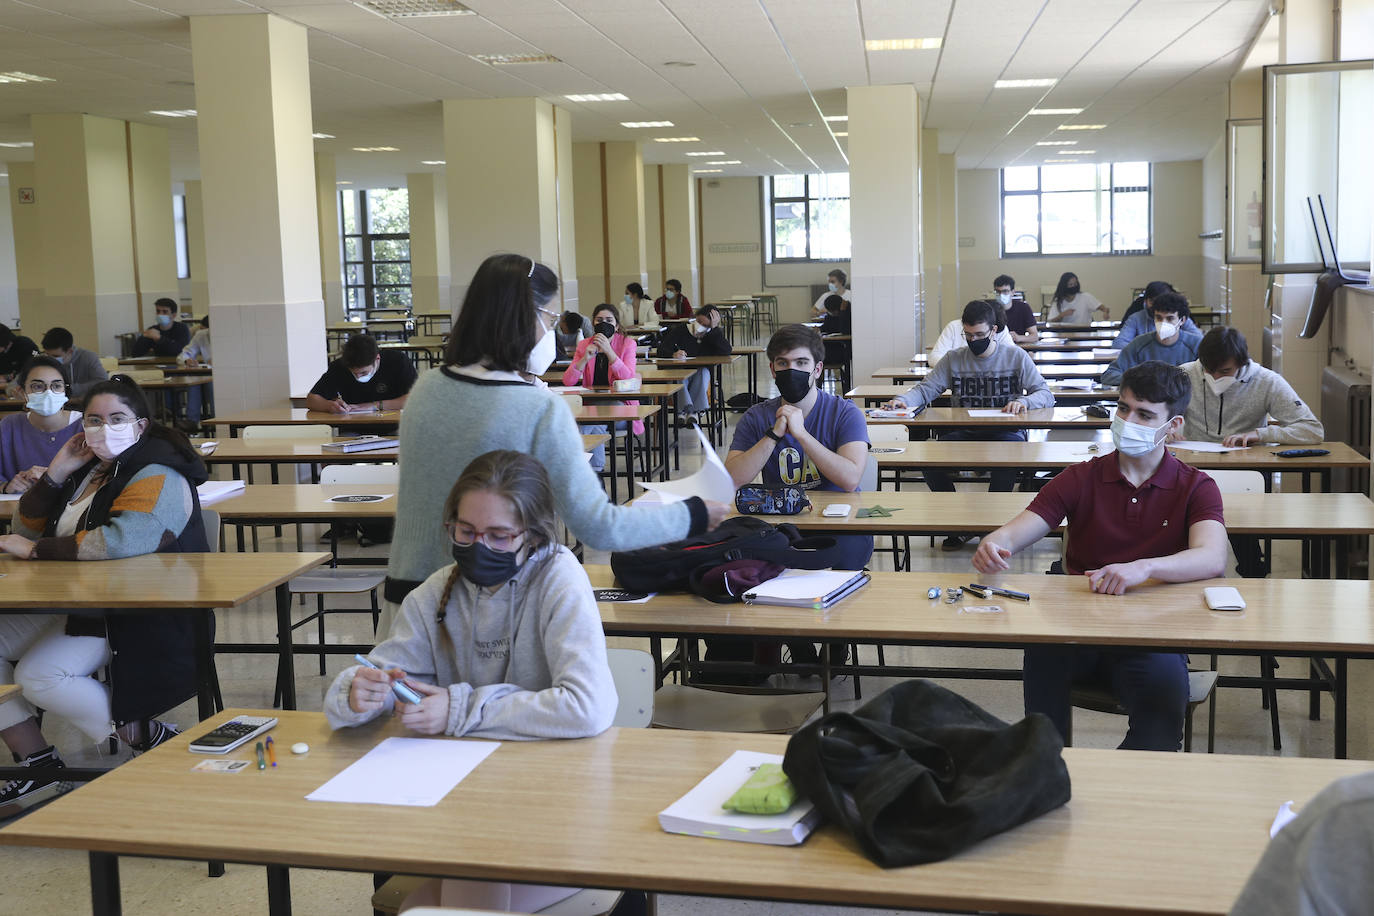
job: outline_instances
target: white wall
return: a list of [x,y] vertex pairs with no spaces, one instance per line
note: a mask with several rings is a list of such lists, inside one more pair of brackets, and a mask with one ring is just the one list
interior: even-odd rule
[[999,257],[999,181],[997,169],[958,171],[958,234],[963,239],[973,238],[973,246],[959,249],[959,297],[963,302],[989,294],[993,277],[1004,272],[1014,277],[1034,308],[1040,304],[1040,286],[1054,286],[1062,272],[1071,271],[1079,276],[1083,289],[1099,298],[1118,319],[1131,301],[1131,291],[1155,279],[1166,280],[1185,293],[1197,308],[1216,305],[1216,289],[1204,286],[1202,246],[1197,236],[1203,228],[1202,161],[1156,163],[1153,170],[1154,191],[1153,206],[1154,236],[1151,256],[1069,256]]
[[[12,218],[9,206],[0,206],[0,322],[12,328],[19,319],[19,310],[17,286],[17,276]],[[1,195],[8,200],[8,182],[0,182],[0,188],[5,189]],[[28,331],[31,335],[35,329],[29,328]]]

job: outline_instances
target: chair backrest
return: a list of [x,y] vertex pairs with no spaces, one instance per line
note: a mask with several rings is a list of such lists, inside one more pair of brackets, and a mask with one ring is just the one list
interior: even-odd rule
[[1249,470],[1209,470],[1205,472],[1212,477],[1217,484],[1220,491],[1224,493],[1261,493],[1265,491],[1263,474],[1259,471]]
[[866,427],[870,443],[885,442],[909,442],[908,430],[906,426],[898,424],[871,424]]
[[321,484],[394,484],[399,482],[399,466],[395,464],[359,464],[355,465],[327,465],[321,472]]
[[108,374],[117,372],[119,367],[119,361],[117,357],[100,357],[100,362],[102,367]]
[[123,373],[131,378],[134,382],[142,384],[146,382],[163,381],[165,377],[163,370],[159,369],[131,369]]
[[292,439],[309,442],[320,441],[330,441],[333,437],[333,429],[327,425],[310,424],[312,425],[260,425],[244,427],[240,435],[246,440],[279,439]]
[[202,522],[210,552],[218,552],[220,548],[220,537],[221,523],[219,513],[214,510],[201,508]]
[[654,668],[651,655],[644,650],[624,648],[607,648],[607,657],[618,696],[618,706],[613,722],[614,726],[639,728],[648,727],[652,719],[654,703]]
[[860,484],[858,490],[866,492],[876,491],[878,488],[878,465],[876,456],[870,453],[866,454],[866,464],[861,476]]

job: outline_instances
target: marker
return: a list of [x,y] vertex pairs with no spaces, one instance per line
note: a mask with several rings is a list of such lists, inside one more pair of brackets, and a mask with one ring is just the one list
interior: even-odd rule
[[[398,698],[406,702],[417,705],[422,702],[423,697],[400,680],[391,681],[391,689]],[[355,654],[355,660],[364,666],[376,670],[382,670],[379,666],[361,654]]]
[[994,586],[980,585],[975,585],[971,588],[976,588],[994,594],[1026,601],[1030,601],[1030,594],[1011,590]]
[[258,741],[255,748],[258,768],[260,770],[265,770],[266,766],[264,755],[264,745],[262,741]]
[[277,762],[275,758],[274,743],[272,736],[267,736],[265,743],[265,747],[268,760],[273,768],[277,767]]

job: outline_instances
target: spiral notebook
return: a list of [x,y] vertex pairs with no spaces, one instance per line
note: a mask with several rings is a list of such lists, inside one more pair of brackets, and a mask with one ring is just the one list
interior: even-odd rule
[[791,569],[743,593],[743,599],[746,604],[755,604],[826,609],[858,590],[870,581],[869,575],[861,571]]

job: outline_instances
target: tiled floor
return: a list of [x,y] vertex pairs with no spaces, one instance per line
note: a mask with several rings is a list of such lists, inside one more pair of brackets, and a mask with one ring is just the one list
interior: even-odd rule
[[[263,914],[267,912],[263,869],[230,865],[224,878],[207,879],[204,863],[127,859],[120,865],[125,911],[131,914]],[[80,853],[0,847],[0,916],[84,913],[90,904],[85,855]],[[371,876],[298,870],[291,874],[294,910],[301,916],[370,913]],[[1271,754],[1268,718],[1255,691],[1222,690],[1218,700],[1217,752],[1234,754]],[[267,656],[231,656],[218,659],[218,670],[226,704],[241,707],[269,707],[276,663]],[[1289,692],[1280,695],[1283,755],[1329,757],[1333,751],[1330,715],[1318,723],[1307,720],[1305,695]],[[879,912],[683,897],[660,898],[660,913],[738,916],[803,913],[825,916]],[[1018,668],[1018,651],[894,647],[885,652],[889,662],[932,665]],[[920,589],[966,581],[973,546],[948,554],[920,539],[913,540],[914,584]],[[274,641],[275,620],[269,596],[242,610],[217,615],[221,641]],[[1022,714],[1019,682],[952,680],[943,682],[1004,719],[1015,720]],[[1079,746],[1114,747],[1125,730],[1121,717],[1079,711],[1075,715],[1075,740]],[[115,764],[61,721],[49,721],[46,733],[72,764]],[[328,663],[328,675],[320,677],[312,659],[298,659],[300,707],[317,710],[330,679],[347,663],[337,656]],[[330,640],[365,643],[372,637],[368,616],[347,614],[330,621]],[[1058,556],[1058,541],[1048,540],[1015,558],[1016,572],[1041,572]],[[1279,546],[1274,576],[1299,576],[1296,546]],[[1222,671],[1256,673],[1255,659],[1222,659]],[[842,679],[834,684],[838,708],[853,706],[852,685]],[[194,703],[175,709],[168,718],[186,727],[195,723]],[[294,537],[289,528],[283,540],[264,539],[262,550],[294,549]],[[863,694],[870,697],[893,682],[877,678],[864,678]],[[687,445],[683,473],[696,467],[701,457]],[[1196,728],[1200,743],[1205,740],[1206,709],[1200,709]],[[351,553],[383,556],[385,547],[363,551],[354,546]],[[876,662],[872,647],[861,647],[862,660]],[[889,558],[877,557],[875,568],[891,569]],[[591,551],[587,562],[605,562],[605,556]],[[1295,671],[1303,661],[1284,661],[1284,667]],[[307,628],[297,632],[302,642],[312,639]],[[617,644],[645,645],[645,641],[615,640]],[[307,547],[319,530],[307,528]],[[742,391],[742,377],[726,387]],[[1351,697],[1352,706],[1371,698]]]

